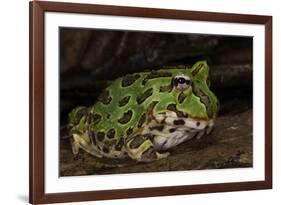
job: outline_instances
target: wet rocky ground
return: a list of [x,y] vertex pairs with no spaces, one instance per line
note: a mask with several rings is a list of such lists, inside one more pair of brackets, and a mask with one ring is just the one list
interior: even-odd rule
[[129,159],[122,160],[100,159],[94,157],[83,151],[76,157],[72,154],[69,139],[61,139],[60,160],[60,175],[63,176],[84,175],[101,174],[133,173],[144,172],[173,171],[188,170],[215,169],[245,167],[251,167],[253,162],[252,155],[252,112],[250,109],[233,115],[227,115],[219,117],[216,121],[216,127],[210,135],[205,136],[198,140],[194,139],[185,142],[170,150],[171,155],[168,158],[149,163],[137,163]]

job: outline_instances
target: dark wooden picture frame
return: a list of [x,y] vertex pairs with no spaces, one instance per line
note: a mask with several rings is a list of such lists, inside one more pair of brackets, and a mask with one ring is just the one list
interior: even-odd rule
[[[84,4],[67,3],[47,2],[34,1],[29,4],[30,14],[30,32],[29,36],[30,48],[30,81],[30,103],[29,107],[30,123],[30,139],[29,158],[30,162],[29,169],[29,197],[30,203],[36,204],[41,203],[69,202],[78,201],[96,200],[128,198],[188,194],[219,192],[262,189],[268,189],[272,188],[272,17],[270,16],[231,14],[222,13],[189,11],[160,9],[125,7]],[[58,193],[46,194],[44,187],[44,126],[44,102],[45,98],[44,83],[44,16],[45,12],[59,12],[121,16],[151,18],[175,19],[205,21],[214,22],[241,23],[265,25],[265,69],[264,73],[265,81],[265,170],[265,181],[257,181],[226,183],[195,185],[174,186],[126,189],[63,193]]]

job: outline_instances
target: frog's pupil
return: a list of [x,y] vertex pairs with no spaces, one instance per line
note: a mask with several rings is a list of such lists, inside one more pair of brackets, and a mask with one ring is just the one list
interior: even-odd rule
[[178,82],[179,84],[183,84],[186,83],[186,79],[184,78],[178,78]]

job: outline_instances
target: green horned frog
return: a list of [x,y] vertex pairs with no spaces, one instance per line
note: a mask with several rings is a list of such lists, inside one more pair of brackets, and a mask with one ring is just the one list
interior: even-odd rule
[[115,79],[103,92],[99,97],[97,102],[92,107],[78,107],[72,110],[69,115],[68,129],[72,144],[72,150],[74,154],[77,154],[80,148],[96,157],[117,158],[122,158],[129,157],[134,160],[144,162],[148,162],[161,159],[167,157],[170,153],[165,151],[174,147],[181,143],[194,137],[199,138],[204,135],[209,134],[213,128],[219,105],[218,100],[214,94],[209,88],[210,84],[208,76],[209,74],[209,67],[205,61],[201,61],[189,68],[182,66],[167,69],[153,70],[149,72],[142,72],[128,75]]

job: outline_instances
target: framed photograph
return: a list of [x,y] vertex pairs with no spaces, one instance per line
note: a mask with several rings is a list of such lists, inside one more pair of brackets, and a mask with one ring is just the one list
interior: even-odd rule
[[67,3],[32,1],[30,5],[30,203],[47,203],[157,196],[265,189],[271,189],[272,183],[272,17],[268,16],[190,11]]

